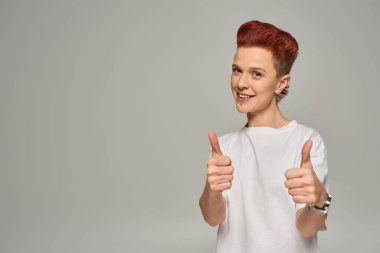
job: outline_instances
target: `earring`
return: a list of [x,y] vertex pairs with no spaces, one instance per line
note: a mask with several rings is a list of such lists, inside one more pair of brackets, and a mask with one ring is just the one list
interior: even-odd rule
[[277,101],[279,101],[279,93],[275,92],[275,94],[274,94],[276,98]]

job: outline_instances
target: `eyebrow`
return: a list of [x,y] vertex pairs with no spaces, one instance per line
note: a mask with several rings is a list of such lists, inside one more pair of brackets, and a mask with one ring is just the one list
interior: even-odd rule
[[[266,73],[265,69],[258,67],[252,67],[254,66],[250,67],[247,69],[252,70],[261,70]],[[237,64],[232,64],[232,67],[235,67],[240,68]]]

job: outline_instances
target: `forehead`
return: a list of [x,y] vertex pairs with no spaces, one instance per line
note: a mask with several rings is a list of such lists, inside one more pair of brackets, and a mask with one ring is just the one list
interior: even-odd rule
[[253,47],[238,47],[234,57],[234,64],[236,64],[242,68],[257,67],[263,68],[269,71],[274,69],[273,54],[267,49],[260,47],[253,46]]

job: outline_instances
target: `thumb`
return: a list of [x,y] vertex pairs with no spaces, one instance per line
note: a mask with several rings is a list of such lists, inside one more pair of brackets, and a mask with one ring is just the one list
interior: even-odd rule
[[302,155],[301,168],[305,168],[304,167],[308,168],[312,168],[312,166],[310,158],[310,153],[313,142],[309,138],[304,144],[302,150]]
[[223,156],[223,154],[221,150],[217,136],[215,132],[211,131],[208,133],[208,137],[212,148],[212,156],[214,157],[219,156]]

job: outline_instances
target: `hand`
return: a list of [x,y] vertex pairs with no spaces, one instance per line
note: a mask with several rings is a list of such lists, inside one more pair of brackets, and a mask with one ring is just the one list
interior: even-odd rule
[[293,196],[293,200],[297,203],[305,203],[309,206],[317,206],[322,208],[326,200],[326,190],[324,185],[318,178],[313,168],[310,158],[310,152],[312,144],[312,140],[309,140],[304,143],[302,150],[302,159],[300,168],[293,168],[286,170],[285,175],[287,179],[284,183],[286,188],[288,188],[288,193]]
[[230,189],[232,185],[233,173],[234,169],[231,163],[231,159],[227,156],[223,155],[221,150],[219,144],[217,136],[214,132],[209,132],[208,135],[212,149],[212,156],[208,159],[207,164],[207,177],[206,186],[210,192],[219,193],[225,190]]

